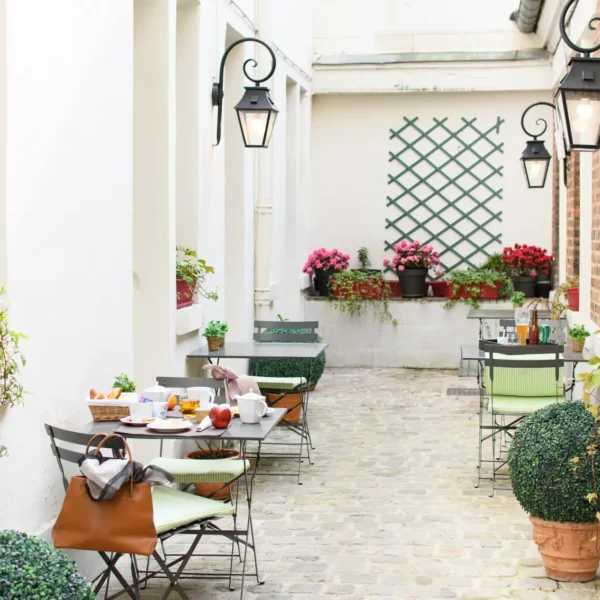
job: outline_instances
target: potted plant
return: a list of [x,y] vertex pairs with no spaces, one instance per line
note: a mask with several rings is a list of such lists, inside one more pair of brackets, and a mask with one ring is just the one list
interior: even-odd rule
[[516,244],[512,247],[505,247],[503,251],[502,258],[511,271],[511,277],[515,291],[520,291],[524,293],[526,297],[535,297],[538,272],[543,273],[543,271],[549,269],[549,263],[552,257],[547,254],[545,250],[537,246],[522,244]]
[[503,286],[508,280],[504,273],[492,270],[477,268],[479,269],[457,270],[453,271],[447,276],[448,288],[448,297],[452,300],[446,304],[451,306],[454,302],[461,300],[477,309],[479,305],[479,301],[483,299],[490,300],[495,300],[499,299]]
[[595,417],[579,402],[564,402],[551,405],[528,416],[516,431],[507,456],[513,491],[520,504],[529,515],[533,526],[533,537],[538,545],[548,577],[556,580],[582,582],[594,580],[599,563],[599,544],[600,526],[597,516],[595,481],[600,469],[600,454],[590,450],[590,435],[596,428]]
[[219,333],[218,338],[220,347],[224,346],[226,333],[229,331],[229,327],[227,323],[219,321],[213,321],[215,327],[219,329]]
[[365,247],[361,247],[357,252],[357,257],[359,262],[361,266],[359,271],[375,274],[380,273],[380,271],[376,269],[368,269],[371,265],[371,261],[369,255],[368,249]]
[[[184,459],[205,460],[216,460],[220,459],[235,460],[240,460],[240,452],[232,448],[233,442],[231,441],[214,444],[211,440],[206,440],[206,448],[201,448],[197,441],[198,450],[192,451],[184,455]],[[229,501],[231,492],[235,489],[236,481],[229,484],[217,483],[193,483],[198,495],[216,500],[225,501]]]
[[312,253],[309,257],[303,268],[303,272],[313,277],[314,290],[317,296],[328,297],[330,293],[329,280],[334,273],[347,269],[349,265],[350,256],[341,252],[337,249],[329,251],[324,248],[320,248]]
[[[0,406],[6,406],[10,407],[22,403],[24,395],[27,393],[18,378],[20,372],[20,368],[26,366],[26,361],[20,350],[19,345],[21,339],[27,339],[25,335],[15,331],[10,328],[8,313],[8,303],[0,299]],[[0,288],[0,296],[5,292],[4,288]]]
[[535,296],[541,298],[550,298],[550,292],[553,288],[551,279],[553,270],[552,263],[552,257],[546,254],[546,263],[540,265],[540,267],[536,269],[537,276]]
[[222,324],[218,321],[210,321],[207,325],[202,335],[207,339],[209,351],[217,351],[222,345],[223,337],[224,333]]
[[376,318],[382,322],[388,320],[395,326],[397,322],[389,311],[389,299],[391,295],[391,288],[388,282],[383,279],[380,272],[373,274],[360,270],[342,271],[335,274],[331,280],[331,286],[332,294],[330,298],[335,309],[343,312],[347,312],[352,316],[360,316],[366,312],[368,306],[373,306]]
[[206,261],[197,257],[196,251],[180,246],[177,247],[176,275],[177,297],[177,309],[184,308],[193,304],[195,295],[199,295],[208,299],[214,300],[218,300],[218,296],[216,292],[211,291],[206,288],[206,278],[208,274],[214,274],[214,268],[206,264]]
[[523,306],[525,299],[525,295],[524,293],[520,291],[515,291],[517,292],[514,292],[510,299],[511,302],[514,309],[520,308]]
[[0,597],[12,600],[32,600],[36,598],[80,600],[94,600],[95,596],[87,579],[78,570],[73,560],[50,544],[36,537],[12,530],[0,531],[0,586],[2,593]]
[[567,292],[568,306],[570,311],[577,312],[579,311],[579,302],[580,298],[579,289],[579,278],[577,277],[566,284],[567,288]]
[[132,400],[137,399],[137,395],[135,393],[136,388],[135,383],[124,373],[122,373],[116,376],[112,386],[113,389],[117,388],[121,389],[120,399],[127,399]]
[[572,341],[572,346],[573,352],[579,353],[583,351],[585,343],[586,338],[590,336],[590,332],[582,325],[574,325],[569,331],[569,336]]
[[401,288],[402,296],[406,298],[420,298],[425,296],[426,291],[425,284],[428,271],[433,268],[439,266],[439,253],[435,251],[433,247],[429,245],[421,245],[418,241],[408,242],[404,240],[394,246],[395,254],[392,260],[385,258],[383,261],[384,267],[393,269],[396,273],[399,279]]

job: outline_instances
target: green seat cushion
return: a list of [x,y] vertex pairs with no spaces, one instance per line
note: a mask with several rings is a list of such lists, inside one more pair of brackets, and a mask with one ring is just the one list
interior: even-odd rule
[[249,461],[222,459],[208,460],[198,459],[168,458],[158,457],[149,463],[163,469],[168,472],[173,476],[176,483],[229,483],[244,473],[244,461],[248,469],[250,465]]
[[[559,387],[559,395],[563,395],[562,387],[564,383],[564,370],[560,367],[557,380],[555,368],[524,368],[494,367],[494,374],[493,383],[490,374],[490,366],[485,367],[485,386],[489,393],[502,396],[539,397],[556,397],[557,391],[557,382]],[[549,360],[548,355],[513,356],[496,354],[495,359],[508,361],[513,360]]]
[[496,395],[488,399],[488,411],[495,414],[516,415],[528,415],[540,409],[565,400],[564,394],[557,397],[559,398],[547,396],[538,397],[528,396],[501,396]]
[[206,518],[228,516],[233,514],[233,506],[229,503],[224,503],[177,490],[163,485],[154,487],[152,497],[153,504],[154,522],[157,533],[160,534],[175,528]]
[[275,390],[290,391],[306,385],[307,381],[305,377],[270,377],[254,376],[255,379],[261,390]]

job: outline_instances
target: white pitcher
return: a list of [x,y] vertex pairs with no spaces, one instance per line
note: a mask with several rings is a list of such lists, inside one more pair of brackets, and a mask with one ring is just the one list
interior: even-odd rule
[[268,408],[265,397],[255,393],[251,389],[249,393],[237,397],[237,399],[240,417],[241,422],[251,424],[259,422],[260,418],[264,416],[267,412]]

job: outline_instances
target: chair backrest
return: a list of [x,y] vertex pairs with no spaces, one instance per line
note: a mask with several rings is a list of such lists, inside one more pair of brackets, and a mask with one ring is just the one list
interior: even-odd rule
[[516,331],[516,327],[515,320],[513,319],[500,319],[499,324],[501,331],[502,329],[505,335],[510,328],[511,332],[515,332]]
[[563,381],[564,373],[564,346],[551,344],[526,346],[518,345],[504,345],[489,343],[484,344],[485,386],[489,394],[493,396],[531,397],[558,397],[564,395]]
[[[295,342],[314,343],[318,342],[319,337],[315,330],[319,327],[319,321],[255,321],[254,326],[256,330],[253,337],[254,341],[267,342]],[[272,333],[274,332],[264,333],[264,329],[275,329],[280,330],[299,329],[304,331],[298,333]]]
[[[65,472],[65,467],[64,463],[72,463],[76,464],[84,455],[85,448],[92,438],[98,434],[83,433],[74,431],[67,430],[45,424],[45,428],[50,438],[52,451],[57,460],[62,477],[65,490],[67,489],[69,482]],[[111,450],[115,456],[121,451],[124,451],[124,446],[122,442],[119,438],[112,438],[105,443],[100,451],[104,449]],[[90,447],[93,448],[99,445],[103,438],[98,436],[92,443]],[[79,449],[70,449],[63,446],[63,444],[69,444],[79,446]]]
[[187,377],[176,377],[158,376],[156,380],[158,384],[164,387],[171,388],[207,387],[216,390],[221,390],[225,388],[224,381],[211,378]]

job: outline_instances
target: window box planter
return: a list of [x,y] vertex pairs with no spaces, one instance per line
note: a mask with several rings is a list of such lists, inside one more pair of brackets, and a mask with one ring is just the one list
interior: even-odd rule
[[194,290],[191,285],[187,282],[181,279],[176,279],[177,305],[177,309],[185,308],[193,305]]
[[426,284],[431,288],[433,297],[443,298],[447,296],[448,285],[446,281],[439,281],[427,281]]
[[[477,286],[481,291],[480,295],[474,298],[478,300],[498,300],[500,297],[500,292],[502,284],[502,281],[497,281],[494,286],[483,284]],[[454,284],[451,282],[446,282],[447,286],[447,297],[453,300],[460,299],[469,299],[473,297],[471,290],[467,289],[467,286],[461,285],[457,292],[454,291]]]
[[[382,299],[385,282],[381,280],[374,279],[360,282],[354,282],[352,287],[354,293],[359,295],[362,299]],[[347,299],[350,295],[348,291],[337,287],[335,280],[331,280],[331,287],[332,295],[336,298]]]

